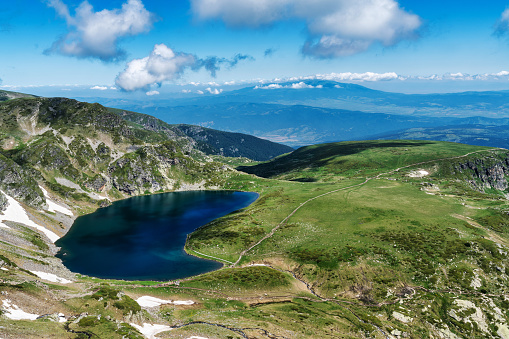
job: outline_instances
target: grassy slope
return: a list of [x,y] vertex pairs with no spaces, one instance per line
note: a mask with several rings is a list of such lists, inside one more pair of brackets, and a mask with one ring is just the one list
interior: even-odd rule
[[[482,158],[504,159],[508,151],[487,152],[466,157],[435,162],[430,159],[454,157],[487,148],[437,142],[390,142],[328,144],[308,147],[268,163],[244,168],[257,174],[306,182],[295,182],[239,177],[230,185],[245,189],[249,186],[263,194],[258,202],[238,213],[225,217],[194,233],[187,247],[234,262],[242,250],[269,229],[274,227],[295,208],[310,198],[343,187],[356,185],[367,177],[414,163],[426,161],[431,162],[384,175],[361,186],[343,190],[312,201],[296,212],[282,228],[243,257],[241,263],[262,262],[284,270],[289,270],[311,285],[314,291],[325,297],[371,304],[390,303],[408,286],[420,286],[434,290],[453,289],[465,294],[482,292],[500,295],[507,292],[505,260],[495,246],[508,246],[507,217],[502,211],[507,209],[506,200],[493,190],[482,193],[474,191],[458,173],[452,174],[449,168],[457,163]],[[442,319],[447,321],[447,327],[456,334],[466,333],[475,336],[487,335],[464,323],[451,321],[448,315],[438,309],[423,315],[406,330],[419,337]],[[434,303],[436,307],[454,308],[450,303],[450,295],[434,295],[422,294],[417,303]],[[389,329],[393,326],[392,306],[386,305],[387,315],[378,320]],[[412,178],[407,175],[409,170],[426,169],[431,175],[425,178]],[[442,189],[438,193],[420,189],[430,187],[422,182],[430,182]],[[415,317],[415,304],[404,311]],[[475,287],[471,282],[477,276],[482,287]],[[467,220],[479,220],[485,224],[477,226]],[[320,167],[310,166],[318,161],[322,163]],[[486,309],[487,318],[495,316]],[[493,301],[501,308],[500,298]]]
[[[102,315],[102,321],[91,320],[70,324],[71,328],[113,338],[121,337],[120,329],[104,316],[124,322],[139,321],[175,325],[197,321],[224,325],[230,329],[195,323],[159,336],[170,338],[197,335],[213,338],[240,337],[240,331],[254,338],[267,338],[263,331],[290,338],[367,337],[384,338],[375,325],[387,333],[398,330],[417,338],[427,337],[439,328],[450,330],[461,337],[476,338],[494,336],[497,324],[507,323],[507,315],[496,315],[496,308],[507,309],[504,298],[493,297],[489,303],[474,293],[502,294],[506,287],[505,263],[492,239],[506,246],[509,223],[502,212],[507,203],[494,189],[482,194],[472,190],[463,176],[453,170],[460,159],[431,162],[385,175],[353,188],[348,187],[363,183],[366,178],[417,162],[461,155],[484,148],[446,143],[402,141],[398,142],[330,144],[303,149],[274,161],[282,165],[263,164],[251,167],[253,171],[269,167],[271,176],[295,181],[256,177],[248,174],[231,175],[225,188],[258,191],[261,195],[259,200],[247,208],[220,219],[192,234],[187,245],[189,253],[196,251],[234,262],[241,252],[276,226],[299,205],[311,198],[341,188],[345,189],[309,202],[296,212],[274,235],[246,254],[241,261],[241,267],[252,262],[270,264],[273,268],[258,266],[221,270],[181,281],[179,285],[160,286],[150,283],[133,283],[86,278],[66,290],[44,283],[27,285],[21,288],[7,287],[10,296],[31,295],[40,299],[49,298],[47,309],[76,314]],[[159,311],[139,312],[133,317],[117,306],[115,298],[98,301],[91,296],[105,282],[135,298],[142,295],[152,295],[160,298],[196,301],[194,306],[162,306]],[[40,326],[44,321],[10,321],[0,317],[0,325],[28,338],[50,337],[52,332],[64,334],[60,325]],[[453,301],[458,291],[464,294],[459,299],[470,300],[479,308],[490,325],[486,332],[466,321],[459,321],[449,315],[453,309],[465,316],[472,313],[470,308],[462,313]],[[35,279],[14,268],[8,272],[0,271],[0,278],[10,284],[22,279]],[[412,169],[424,169],[432,173],[427,178],[411,178],[406,175]],[[467,156],[471,160],[482,158],[485,163],[497,160],[489,152]],[[414,289],[414,296],[396,304],[391,303],[408,294],[408,286]],[[477,291],[469,284],[476,274],[482,282]],[[413,318],[408,324],[398,320],[395,311]],[[328,302],[311,294],[303,281],[322,297],[332,298]],[[483,224],[483,228],[465,222],[467,216]],[[429,190],[423,181],[439,186],[440,191]],[[124,326],[124,330],[136,337],[135,331]],[[439,292],[444,289],[454,289],[455,293]],[[420,286],[430,290],[416,289]],[[320,163],[320,167],[310,165]]]

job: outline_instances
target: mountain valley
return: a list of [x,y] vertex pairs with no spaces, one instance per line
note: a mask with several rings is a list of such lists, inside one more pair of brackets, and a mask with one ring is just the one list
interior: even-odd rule
[[[0,226],[0,280],[3,304],[0,328],[4,338],[82,338],[141,338],[157,333],[162,339],[196,336],[211,338],[366,338],[509,338],[509,325],[507,280],[509,276],[506,255],[509,250],[509,208],[506,197],[509,191],[509,152],[504,149],[434,141],[389,140],[330,143],[304,147],[285,155],[287,149],[252,137],[235,135],[187,125],[170,125],[149,116],[63,98],[19,98],[0,103],[0,114],[3,149],[0,159],[2,222]],[[223,268],[212,272],[167,282],[100,279],[70,272],[56,256],[54,241],[67,232],[75,218],[131,196],[195,189],[249,191],[261,195],[252,205],[213,221],[189,235],[185,247],[186,253],[224,263]],[[229,143],[247,158],[226,158],[215,145]],[[248,160],[260,154],[269,157],[271,149],[280,152],[275,159],[264,162]]]

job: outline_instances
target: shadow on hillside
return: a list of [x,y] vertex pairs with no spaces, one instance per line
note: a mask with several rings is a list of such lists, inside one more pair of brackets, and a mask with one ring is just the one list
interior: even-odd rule
[[[243,166],[237,167],[237,170],[267,178],[271,177],[292,171],[304,169],[310,167],[320,167],[325,166],[339,157],[357,154],[370,149],[383,148],[402,148],[419,147],[435,143],[431,141],[393,141],[375,140],[369,141],[324,144],[302,147],[291,153],[269,162],[253,166]],[[298,178],[293,181],[300,181]]]

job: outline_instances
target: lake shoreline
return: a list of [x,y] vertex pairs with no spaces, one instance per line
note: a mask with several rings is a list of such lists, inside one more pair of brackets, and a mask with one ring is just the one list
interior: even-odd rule
[[[79,218],[86,218],[97,213],[103,214],[116,203],[116,206],[124,206],[142,204],[143,208],[147,208],[159,215],[157,204],[167,200],[164,199],[177,199],[182,198],[181,193],[185,196],[198,198],[200,202],[197,207],[194,204],[190,205],[192,210],[186,218],[190,221],[194,222],[203,217],[205,222],[200,222],[197,227],[188,230],[178,249],[172,248],[171,254],[158,253],[154,260],[164,265],[169,265],[169,262],[176,262],[176,258],[183,259],[182,263],[179,262],[174,265],[185,265],[189,273],[176,273],[173,268],[165,273],[166,277],[162,278],[156,275],[160,273],[151,273],[152,276],[136,275],[130,275],[136,270],[132,267],[124,267],[126,271],[122,271],[122,265],[125,265],[125,260],[119,260],[106,274],[98,272],[90,273],[91,262],[94,254],[86,256],[86,269],[78,268],[68,263],[76,258],[69,252],[69,247],[62,246],[62,242],[64,238],[60,239],[58,245],[61,249],[56,257],[62,260],[62,264],[73,273],[77,273],[84,276],[95,277],[101,279],[110,279],[126,281],[154,281],[156,282],[178,280],[217,270],[223,268],[225,265],[221,258],[207,257],[207,255],[200,256],[200,253],[194,253],[186,250],[188,236],[200,228],[204,227],[214,220],[246,207],[255,202],[260,197],[259,193],[253,192],[246,192],[238,190],[191,190],[193,191],[163,192],[167,195],[156,194],[142,195],[119,200],[108,207],[99,208],[93,213],[82,216]],[[150,252],[165,251],[161,246],[160,237],[153,234],[149,234],[156,242],[153,247],[151,244],[143,243],[147,250],[141,253],[140,257],[131,255],[132,263],[143,262],[151,263],[153,261],[145,259],[146,252]],[[166,228],[160,229],[167,237],[170,232],[177,232],[177,236],[182,236],[180,228],[175,228],[177,224],[172,224],[172,230]],[[115,238],[119,243],[133,241],[122,233],[119,237],[111,236],[110,239]],[[229,197],[231,206],[226,206],[226,212],[219,212],[223,207],[221,204],[226,202],[225,197]],[[199,269],[200,265],[196,259],[204,263],[204,267],[208,265],[211,269]],[[205,202],[205,196],[214,199],[219,199],[219,202]],[[103,266],[104,258],[110,259],[110,255],[104,255],[98,265]],[[100,237],[106,226],[98,232],[92,235]],[[146,268],[141,264],[140,272],[145,272],[151,267]],[[77,231],[74,227],[74,231],[69,231],[66,236],[72,236]],[[161,260],[160,256],[171,255],[167,260]],[[150,205],[145,206],[146,201],[151,201],[155,206]],[[143,223],[151,221],[141,217],[136,218],[143,219]],[[202,212],[195,212],[197,208],[202,208]],[[113,253],[111,257],[119,256],[117,253]],[[142,242],[148,241],[145,238],[141,237]],[[113,229],[118,228],[118,223],[112,223],[116,225]],[[189,227],[186,222],[184,227]],[[155,271],[161,272],[162,268]],[[86,232],[90,232],[88,226]],[[173,218],[171,222],[176,222]],[[77,221],[72,224],[75,226]],[[121,214],[120,218],[124,218]]]

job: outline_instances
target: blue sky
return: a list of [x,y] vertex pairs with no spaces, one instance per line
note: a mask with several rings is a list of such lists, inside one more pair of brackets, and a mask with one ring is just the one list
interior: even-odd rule
[[498,89],[509,89],[509,75],[501,72],[509,70],[509,18],[509,1],[480,1],[340,0],[111,0],[106,1],[90,0],[86,3],[80,0],[12,0],[4,2],[0,11],[0,77],[3,87],[37,93],[43,86],[45,95],[54,91],[97,88],[104,95],[123,89],[141,95],[162,93],[173,84],[216,82],[227,90],[224,83],[234,81],[238,84],[255,79],[295,78],[336,73],[335,79],[368,83],[373,87],[385,85],[369,81],[383,79],[393,83],[386,87],[403,88],[402,81],[410,84],[425,83],[432,89],[434,81],[450,84],[450,92],[463,87],[483,89],[488,82]]

